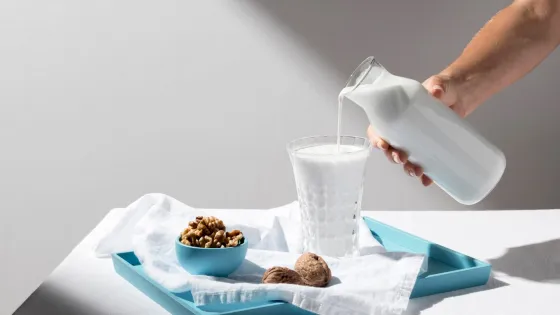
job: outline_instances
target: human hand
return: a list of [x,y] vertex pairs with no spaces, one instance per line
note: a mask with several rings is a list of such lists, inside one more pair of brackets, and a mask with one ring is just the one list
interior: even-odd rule
[[[427,89],[430,94],[455,111],[459,116],[464,117],[468,114],[467,107],[461,102],[457,92],[457,88],[453,82],[448,76],[442,75],[435,75],[423,82],[423,86]],[[390,162],[403,165],[405,173],[413,177],[418,177],[424,186],[428,186],[432,183],[432,179],[425,175],[421,166],[411,163],[408,159],[408,155],[405,151],[394,148],[389,143],[378,136],[370,125],[367,130],[368,137],[373,146],[382,150]]]

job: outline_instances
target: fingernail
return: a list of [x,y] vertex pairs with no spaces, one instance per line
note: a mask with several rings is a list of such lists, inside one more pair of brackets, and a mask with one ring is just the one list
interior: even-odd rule
[[401,164],[401,161],[398,153],[396,152],[392,152],[392,157],[395,163],[400,164]]
[[432,89],[432,95],[437,98],[441,97],[441,96],[443,93],[443,88],[441,86],[437,85],[435,85]]

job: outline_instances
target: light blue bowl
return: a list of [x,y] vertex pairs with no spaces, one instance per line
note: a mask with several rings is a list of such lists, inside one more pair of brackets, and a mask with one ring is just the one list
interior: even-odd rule
[[243,262],[246,256],[248,247],[248,242],[246,238],[242,244],[235,247],[219,248],[203,248],[190,246],[182,244],[179,237],[175,241],[176,254],[180,265],[188,272],[193,275],[203,275],[219,277],[226,277],[235,271]]

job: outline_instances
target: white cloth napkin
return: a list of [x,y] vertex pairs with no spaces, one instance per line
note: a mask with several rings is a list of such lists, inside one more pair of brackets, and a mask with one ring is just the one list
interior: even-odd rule
[[361,222],[360,231],[360,257],[350,258],[338,258],[324,257],[332,271],[333,279],[327,289],[284,284],[259,284],[265,270],[273,266],[293,267],[302,250],[299,216],[299,206],[297,202],[278,208],[258,212],[252,211],[247,215],[247,211],[239,210],[220,211],[219,218],[223,220],[228,230],[235,229],[242,230],[250,246],[246,259],[239,269],[227,278],[219,278],[191,275],[180,266],[175,255],[174,240],[195,216],[216,214],[191,208],[168,196],[160,194],[150,194],[142,197],[126,208],[113,210],[110,214],[115,222],[105,230],[94,250],[99,257],[106,257],[113,253],[133,250],[140,260],[147,275],[172,292],[191,291],[195,304],[234,303],[254,301],[282,300],[317,314],[400,314],[406,309],[411,291],[422,266],[423,256],[406,253],[387,253],[371,234],[365,223]]

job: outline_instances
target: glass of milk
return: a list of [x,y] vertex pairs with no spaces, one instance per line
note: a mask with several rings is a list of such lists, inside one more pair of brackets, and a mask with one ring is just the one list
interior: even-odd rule
[[359,256],[359,246],[358,241],[361,204],[366,165],[371,149],[371,143],[365,138],[349,136],[317,136],[298,139],[289,143],[287,148],[289,153],[293,168],[299,203],[300,203],[303,241],[303,249],[320,255],[335,257]]

